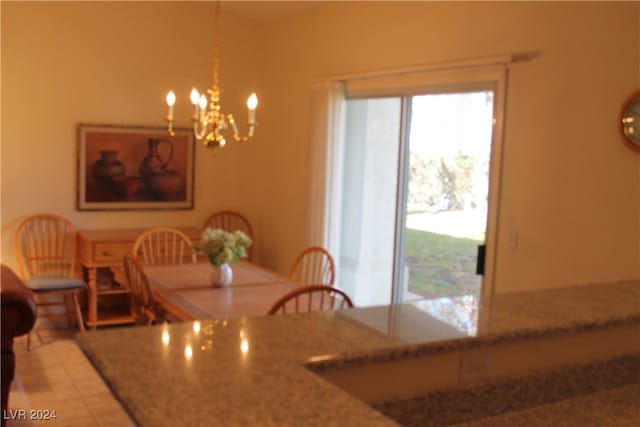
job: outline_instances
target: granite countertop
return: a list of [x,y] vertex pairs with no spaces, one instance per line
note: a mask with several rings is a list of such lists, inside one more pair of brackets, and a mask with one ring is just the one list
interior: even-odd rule
[[141,426],[195,426],[298,425],[303,418],[306,425],[331,425],[337,422],[353,425],[390,426],[395,423],[307,370],[302,363],[312,355],[344,353],[354,348],[371,349],[393,345],[395,341],[375,331],[361,327],[335,313],[311,313],[295,315],[232,319],[228,321],[205,321],[87,332],[78,336],[76,340],[134,420]]
[[473,334],[468,329],[451,326],[433,307],[426,313],[429,303],[416,303],[330,312],[204,321],[155,326],[91,331],[79,335],[77,342],[135,421],[141,426],[258,425],[299,425],[302,419],[306,426],[322,425],[383,426],[397,425],[393,421],[310,371],[305,365],[311,361],[322,364],[360,363],[442,351],[504,340],[526,339],[532,335],[566,333],[587,325],[606,325],[640,320],[640,281],[497,296],[489,305],[474,305],[467,300],[461,307],[466,312],[476,310],[480,319]]
[[[339,355],[334,358],[325,358],[313,368],[319,370],[417,356],[526,340],[531,338],[564,335],[599,327],[606,327],[640,322],[640,280],[495,295],[491,301],[482,302],[478,297],[472,296],[419,300],[402,305],[373,307],[357,310],[345,311],[345,315],[398,339],[407,345],[359,352],[354,351],[347,355]],[[419,326],[425,312],[448,326],[455,325],[458,335],[443,327],[436,328]],[[382,327],[379,319],[386,319],[387,324]]]

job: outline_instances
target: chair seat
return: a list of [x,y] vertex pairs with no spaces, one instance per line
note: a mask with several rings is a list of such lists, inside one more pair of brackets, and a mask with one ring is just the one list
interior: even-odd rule
[[32,276],[25,281],[26,286],[35,291],[41,291],[71,289],[81,288],[87,285],[82,279],[80,279],[63,276],[44,276]]

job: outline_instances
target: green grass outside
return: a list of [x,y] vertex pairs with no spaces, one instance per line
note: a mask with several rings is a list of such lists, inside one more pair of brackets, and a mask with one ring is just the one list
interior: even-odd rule
[[430,298],[436,297],[462,295],[472,293],[478,293],[481,280],[481,276],[475,274],[476,266],[477,246],[482,243],[482,239],[459,238],[420,230],[407,229],[406,247],[405,248],[406,262],[409,268],[409,291]]

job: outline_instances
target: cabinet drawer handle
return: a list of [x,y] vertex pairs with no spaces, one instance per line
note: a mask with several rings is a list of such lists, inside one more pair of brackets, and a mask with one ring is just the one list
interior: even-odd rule
[[104,256],[108,256],[111,255],[110,251],[106,250],[103,250],[101,254]]

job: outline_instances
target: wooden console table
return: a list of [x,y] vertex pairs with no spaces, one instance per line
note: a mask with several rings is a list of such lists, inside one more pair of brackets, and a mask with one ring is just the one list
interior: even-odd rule
[[[116,295],[126,295],[130,293],[123,271],[123,259],[124,255],[131,252],[135,239],[149,228],[139,229],[112,229],[78,230],[78,256],[80,265],[86,269],[88,277],[88,307],[86,321],[88,327],[93,328],[100,326],[133,323],[133,318],[129,309],[115,313],[99,312],[98,307],[98,299]],[[112,270],[115,277],[120,281],[113,281],[114,285],[107,288],[99,287],[98,278],[98,268],[108,268]],[[190,227],[175,227],[187,235],[195,243],[199,241],[201,233],[200,228]]]

